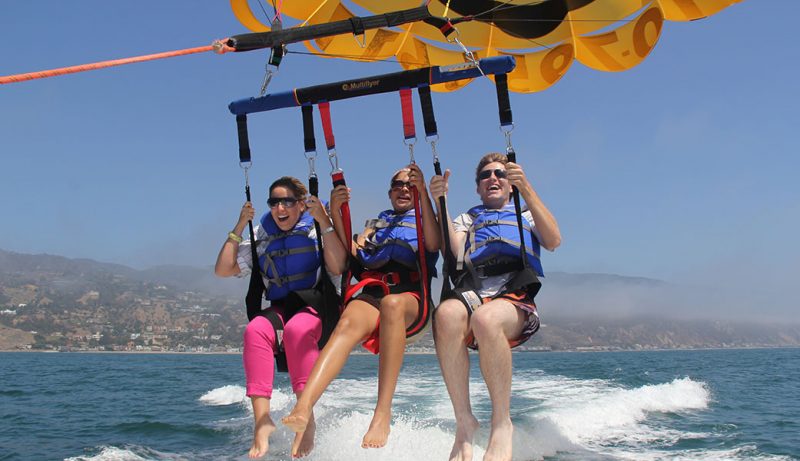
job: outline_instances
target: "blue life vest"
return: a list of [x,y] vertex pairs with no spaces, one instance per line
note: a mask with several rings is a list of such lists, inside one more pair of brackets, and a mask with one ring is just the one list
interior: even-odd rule
[[267,236],[264,240],[259,240],[257,244],[259,249],[263,249],[259,257],[259,268],[264,279],[269,282],[266,287],[265,298],[272,300],[278,300],[286,297],[290,292],[312,288],[317,283],[317,271],[320,267],[322,259],[317,248],[317,241],[308,236],[314,228],[314,219],[308,212],[304,212],[291,230],[283,232],[276,224],[271,213],[267,212],[261,219],[261,225]]
[[[494,264],[499,264],[520,259],[520,238],[514,204],[508,204],[501,209],[489,209],[482,205],[471,208],[467,213],[472,217],[473,221],[467,235],[464,261],[473,268],[488,267]],[[529,266],[537,272],[539,276],[543,276],[543,271],[540,259],[540,245],[533,233],[528,221],[523,218],[524,240]]]
[[[393,210],[387,210],[380,213],[377,220],[368,221],[366,228],[374,228],[375,232],[367,239],[363,248],[358,249],[357,253],[358,259],[366,269],[378,269],[392,262],[398,263],[402,266],[414,271],[418,271],[418,260],[417,256],[418,246],[415,216],[415,210],[412,209],[402,214],[398,214]],[[429,252],[425,255],[430,274],[434,276],[435,264],[439,254]]]

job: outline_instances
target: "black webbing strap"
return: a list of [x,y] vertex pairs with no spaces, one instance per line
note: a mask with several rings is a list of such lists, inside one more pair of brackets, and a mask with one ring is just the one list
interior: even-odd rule
[[[442,228],[442,233],[444,248],[444,258],[442,268],[442,289],[440,295],[440,301],[449,298],[452,291],[450,283],[449,274],[455,274],[456,257],[453,253],[450,243],[449,227],[446,221],[448,215],[447,211],[446,198],[443,196],[439,198],[440,224]],[[418,87],[418,92],[423,116],[426,139],[432,139],[432,144],[438,136],[438,131],[434,112],[430,87],[426,85]],[[436,175],[442,176],[442,169],[437,155],[434,155],[434,169]]]
[[249,140],[247,124],[247,118],[246,114],[236,115],[237,129],[238,133],[239,153],[240,163],[251,162],[251,154],[249,144]]
[[510,105],[507,78],[507,74],[495,74],[495,81],[497,92],[497,96],[499,113],[500,125],[505,126],[513,124],[513,117]]
[[[302,108],[303,132],[304,136],[304,144],[305,152],[316,152],[316,147],[314,131],[313,112],[313,105],[308,105],[303,105]],[[312,195],[317,195],[312,193]]]
[[[258,265],[258,259],[255,235],[252,220],[248,220],[248,225],[250,236],[251,255],[253,267],[245,300],[248,320],[255,318],[261,311],[261,301],[265,288]],[[246,115],[237,115],[236,117],[238,136],[240,165],[250,164],[251,160]],[[249,181],[246,180],[245,187],[246,201],[251,202],[251,195]]]
[[[525,268],[529,268],[530,264],[527,257],[526,247],[524,237],[524,232],[522,219],[521,202],[519,192],[516,187],[512,187],[512,197],[514,202],[516,217],[520,239],[520,254]],[[509,147],[507,150],[507,157],[510,162],[516,163],[516,157],[513,149]]]
[[[495,79],[501,131],[504,126],[513,126],[513,115],[511,110],[507,79],[507,74],[496,74]],[[520,253],[525,269],[530,267],[527,257],[522,219],[521,203],[518,189],[512,185],[512,197],[514,202],[520,240]],[[510,143],[510,131],[505,131],[507,138],[507,157],[509,162],[516,163],[516,155]]]
[[[418,92],[420,100],[424,123],[424,126],[426,137],[432,137],[438,135],[437,126],[433,109],[431,91],[428,85],[418,87]],[[436,174],[441,175],[441,171],[437,171]]]
[[260,314],[270,322],[274,330],[276,338],[274,354],[276,363],[277,370],[280,372],[288,372],[288,365],[286,357],[283,339],[284,326],[284,322],[274,309],[267,309]]

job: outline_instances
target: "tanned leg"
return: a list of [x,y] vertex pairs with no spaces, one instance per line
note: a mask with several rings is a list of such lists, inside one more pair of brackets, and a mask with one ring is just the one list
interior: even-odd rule
[[525,315],[508,301],[502,300],[495,300],[485,304],[475,311],[471,320],[471,325],[479,346],[479,360],[482,374],[486,383],[492,405],[491,431],[484,461],[511,461],[513,428],[510,416],[510,399],[512,375],[512,357],[508,340],[519,335],[524,324]]
[[[292,444],[293,448],[293,457],[299,458],[304,457],[311,453],[314,447],[314,442],[316,427],[313,411],[312,410],[304,431],[296,433],[295,438]],[[302,392],[295,393],[299,402]],[[298,447],[295,450],[294,447]]]
[[406,341],[406,328],[412,324],[418,315],[418,300],[410,294],[405,294],[388,295],[382,299],[380,309],[380,345],[378,395],[376,407],[369,428],[362,441],[362,448],[379,448],[385,446],[389,436],[392,413],[391,409],[392,401],[403,360]]
[[[367,338],[374,329],[379,313],[373,306],[363,301],[356,300],[349,303],[330,338],[316,362],[303,391],[291,413],[282,419],[283,423],[295,432],[304,432],[310,421],[313,407],[329,384],[340,372],[347,360],[351,351],[355,345]],[[293,446],[293,456],[298,447]]]
[[448,300],[441,303],[435,311],[434,334],[436,350],[442,373],[453,407],[456,420],[456,437],[449,457],[449,461],[470,461],[472,457],[472,446],[474,434],[478,427],[478,422],[472,413],[469,395],[469,355],[464,342],[469,331],[469,318],[466,308],[458,300]]
[[263,396],[252,396],[251,401],[253,409],[254,419],[254,433],[253,442],[248,455],[250,459],[260,458],[266,454],[269,448],[269,436],[275,431],[276,427],[270,416],[270,399]]

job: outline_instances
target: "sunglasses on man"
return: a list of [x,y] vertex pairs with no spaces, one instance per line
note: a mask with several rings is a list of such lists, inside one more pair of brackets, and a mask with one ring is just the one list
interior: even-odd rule
[[280,198],[274,197],[270,197],[267,201],[269,208],[276,208],[279,204],[286,208],[293,208],[298,203],[298,199],[291,197]]
[[490,178],[493,173],[497,179],[503,179],[507,178],[507,171],[504,169],[489,169],[483,170],[478,174],[479,181],[485,180]]
[[405,188],[411,189],[413,186],[411,182],[398,180],[393,180],[391,183],[391,189],[396,191]]

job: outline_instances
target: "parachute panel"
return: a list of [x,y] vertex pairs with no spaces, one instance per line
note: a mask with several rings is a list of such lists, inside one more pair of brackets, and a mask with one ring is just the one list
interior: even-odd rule
[[664,14],[664,19],[672,21],[690,21],[707,17],[717,13],[730,6],[742,0],[656,0]]
[[597,70],[618,72],[626,70],[634,67],[643,61],[654,47],[659,37],[663,22],[663,15],[659,7],[655,5],[644,11],[634,20],[612,31],[596,35],[576,37],[575,58],[586,66]]

